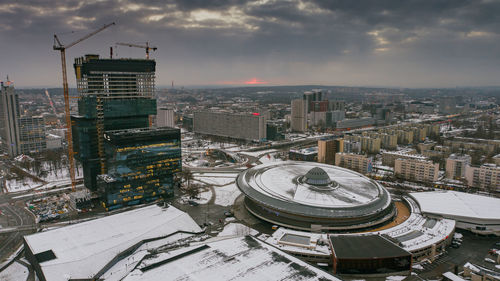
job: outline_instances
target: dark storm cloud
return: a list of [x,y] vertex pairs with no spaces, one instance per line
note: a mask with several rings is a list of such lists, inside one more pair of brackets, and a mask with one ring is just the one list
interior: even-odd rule
[[[478,73],[486,70],[491,77],[493,65],[500,62],[500,50],[494,46],[500,44],[500,1],[469,1],[465,0],[403,1],[399,0],[373,1],[322,0],[256,1],[234,0],[173,0],[165,1],[155,0],[137,1],[125,0],[91,1],[73,0],[7,1],[0,3],[0,38],[10,38],[10,42],[0,40],[2,60],[14,64],[14,60],[7,53],[16,53],[21,45],[47,45],[53,33],[59,33],[67,43],[83,34],[113,20],[118,25],[100,39],[114,40],[151,41],[167,52],[158,52],[158,59],[168,55],[168,64],[191,74],[192,84],[204,83],[205,76],[215,80],[217,72],[223,81],[225,75],[233,75],[239,71],[244,75],[264,64],[271,74],[294,77],[306,77],[303,70],[294,71],[289,65],[299,64],[308,70],[311,79],[318,77],[326,81],[332,63],[343,68],[377,72],[382,65],[387,69],[407,70],[411,66],[443,71],[474,64]],[[231,69],[229,74],[223,71],[203,74],[200,65],[230,65]],[[32,48],[33,55],[41,54],[40,49]],[[424,83],[426,77],[415,77]],[[90,46],[97,43],[85,42]],[[70,31],[80,32],[73,35]],[[393,74],[388,72],[387,79]]]

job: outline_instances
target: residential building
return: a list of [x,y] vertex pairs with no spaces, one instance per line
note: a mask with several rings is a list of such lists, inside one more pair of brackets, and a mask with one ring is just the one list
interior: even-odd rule
[[379,138],[363,137],[361,138],[360,139],[362,152],[365,152],[371,154],[378,154],[380,151],[381,145],[381,141]]
[[338,152],[340,153],[336,153],[335,161],[335,165],[356,171],[360,173],[365,174],[372,172],[372,168],[373,166],[372,162],[372,158],[366,155],[350,153]]
[[412,144],[414,139],[414,135],[413,131],[407,130],[396,130],[396,134],[398,138],[398,144],[406,145],[411,144]]
[[381,141],[381,147],[385,149],[393,150],[397,149],[398,142],[396,141],[398,140],[397,135],[383,134],[379,134],[378,138],[379,137]]
[[467,155],[451,154],[446,160],[446,177],[450,179],[461,179],[465,177],[465,171],[467,166],[471,164],[471,156]]
[[402,178],[406,180],[424,182],[433,182],[437,181],[439,172],[439,164],[428,160],[414,159],[405,159],[399,158],[395,160],[394,171],[395,175]]
[[500,166],[493,164],[484,164],[479,167],[469,166],[466,167],[465,176],[468,185],[472,187],[479,188],[491,191],[496,191],[496,192],[500,191]]
[[305,132],[307,129],[307,112],[306,103],[307,102],[302,99],[296,99],[291,101],[291,128],[293,132]]
[[382,163],[385,167],[386,166],[394,167],[395,163],[395,160],[399,158],[404,159],[411,159],[426,160],[427,158],[421,155],[417,154],[415,150],[413,149],[408,149],[410,150],[398,151],[390,152],[386,152],[382,153]]
[[343,152],[344,150],[344,143],[343,139],[321,139],[319,140],[318,141],[318,162],[321,163],[331,164],[331,165],[335,164],[336,153],[339,152]]
[[347,153],[360,153],[361,151],[361,143],[358,141],[348,140],[344,140],[344,149],[343,151]]

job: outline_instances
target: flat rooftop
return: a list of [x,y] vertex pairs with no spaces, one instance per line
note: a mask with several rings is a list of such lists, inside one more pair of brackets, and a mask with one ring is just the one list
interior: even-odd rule
[[67,226],[56,229],[30,235],[24,237],[28,249],[35,257],[36,261],[40,266],[46,280],[65,281],[70,277],[74,279],[89,278],[95,275],[107,264],[113,260],[116,256],[129,248],[142,242],[147,239],[152,239],[164,237],[180,231],[189,232],[201,232],[200,228],[189,215],[173,207],[163,208],[153,205],[77,224]]
[[335,255],[339,259],[362,259],[385,258],[391,258],[411,255],[412,254],[379,235],[330,235],[329,238],[332,243]]
[[[441,215],[446,217],[459,218],[467,218],[471,220],[478,220],[482,219],[493,220],[500,220],[500,199],[492,197],[454,191],[435,191],[431,192],[422,192],[410,193],[410,196],[414,198],[418,203],[422,212],[427,213]],[[442,203],[446,201],[446,205]]]
[[284,280],[339,281],[339,279],[328,273],[312,266],[276,248],[266,244],[250,236],[222,239],[218,238],[213,240],[166,252],[157,254],[144,260],[122,280],[127,281],[178,280],[231,280],[235,281],[246,280],[272,281],[277,280]]

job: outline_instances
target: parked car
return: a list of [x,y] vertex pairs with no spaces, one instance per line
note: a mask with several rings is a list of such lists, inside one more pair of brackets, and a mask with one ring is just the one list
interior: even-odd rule
[[188,200],[188,203],[192,206],[197,206],[200,204],[192,200]]

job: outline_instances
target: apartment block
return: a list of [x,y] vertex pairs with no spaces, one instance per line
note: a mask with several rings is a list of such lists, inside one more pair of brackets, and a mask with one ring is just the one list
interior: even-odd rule
[[466,167],[471,164],[471,156],[467,155],[451,154],[446,160],[446,177],[450,179],[460,179],[465,177],[465,175]]
[[465,173],[465,177],[469,186],[488,190],[493,191],[500,191],[500,166],[493,164],[485,164],[479,167],[467,166]]
[[201,111],[199,112],[194,112],[193,131],[198,134],[209,135],[251,141],[261,141],[266,139],[266,118],[258,113],[236,114],[237,113],[217,112]]
[[341,167],[353,170],[363,174],[371,173],[372,169],[372,158],[365,155],[350,153],[338,152],[340,153],[336,153],[335,161],[335,165]]
[[321,163],[331,164],[331,165],[335,164],[336,153],[345,151],[344,150],[344,140],[342,139],[322,139],[318,140],[318,162]]
[[428,182],[432,182],[437,181],[438,177],[439,169],[439,164],[428,160],[414,159],[405,159],[399,158],[395,160],[394,171],[395,175],[400,177],[406,180],[415,181]]

